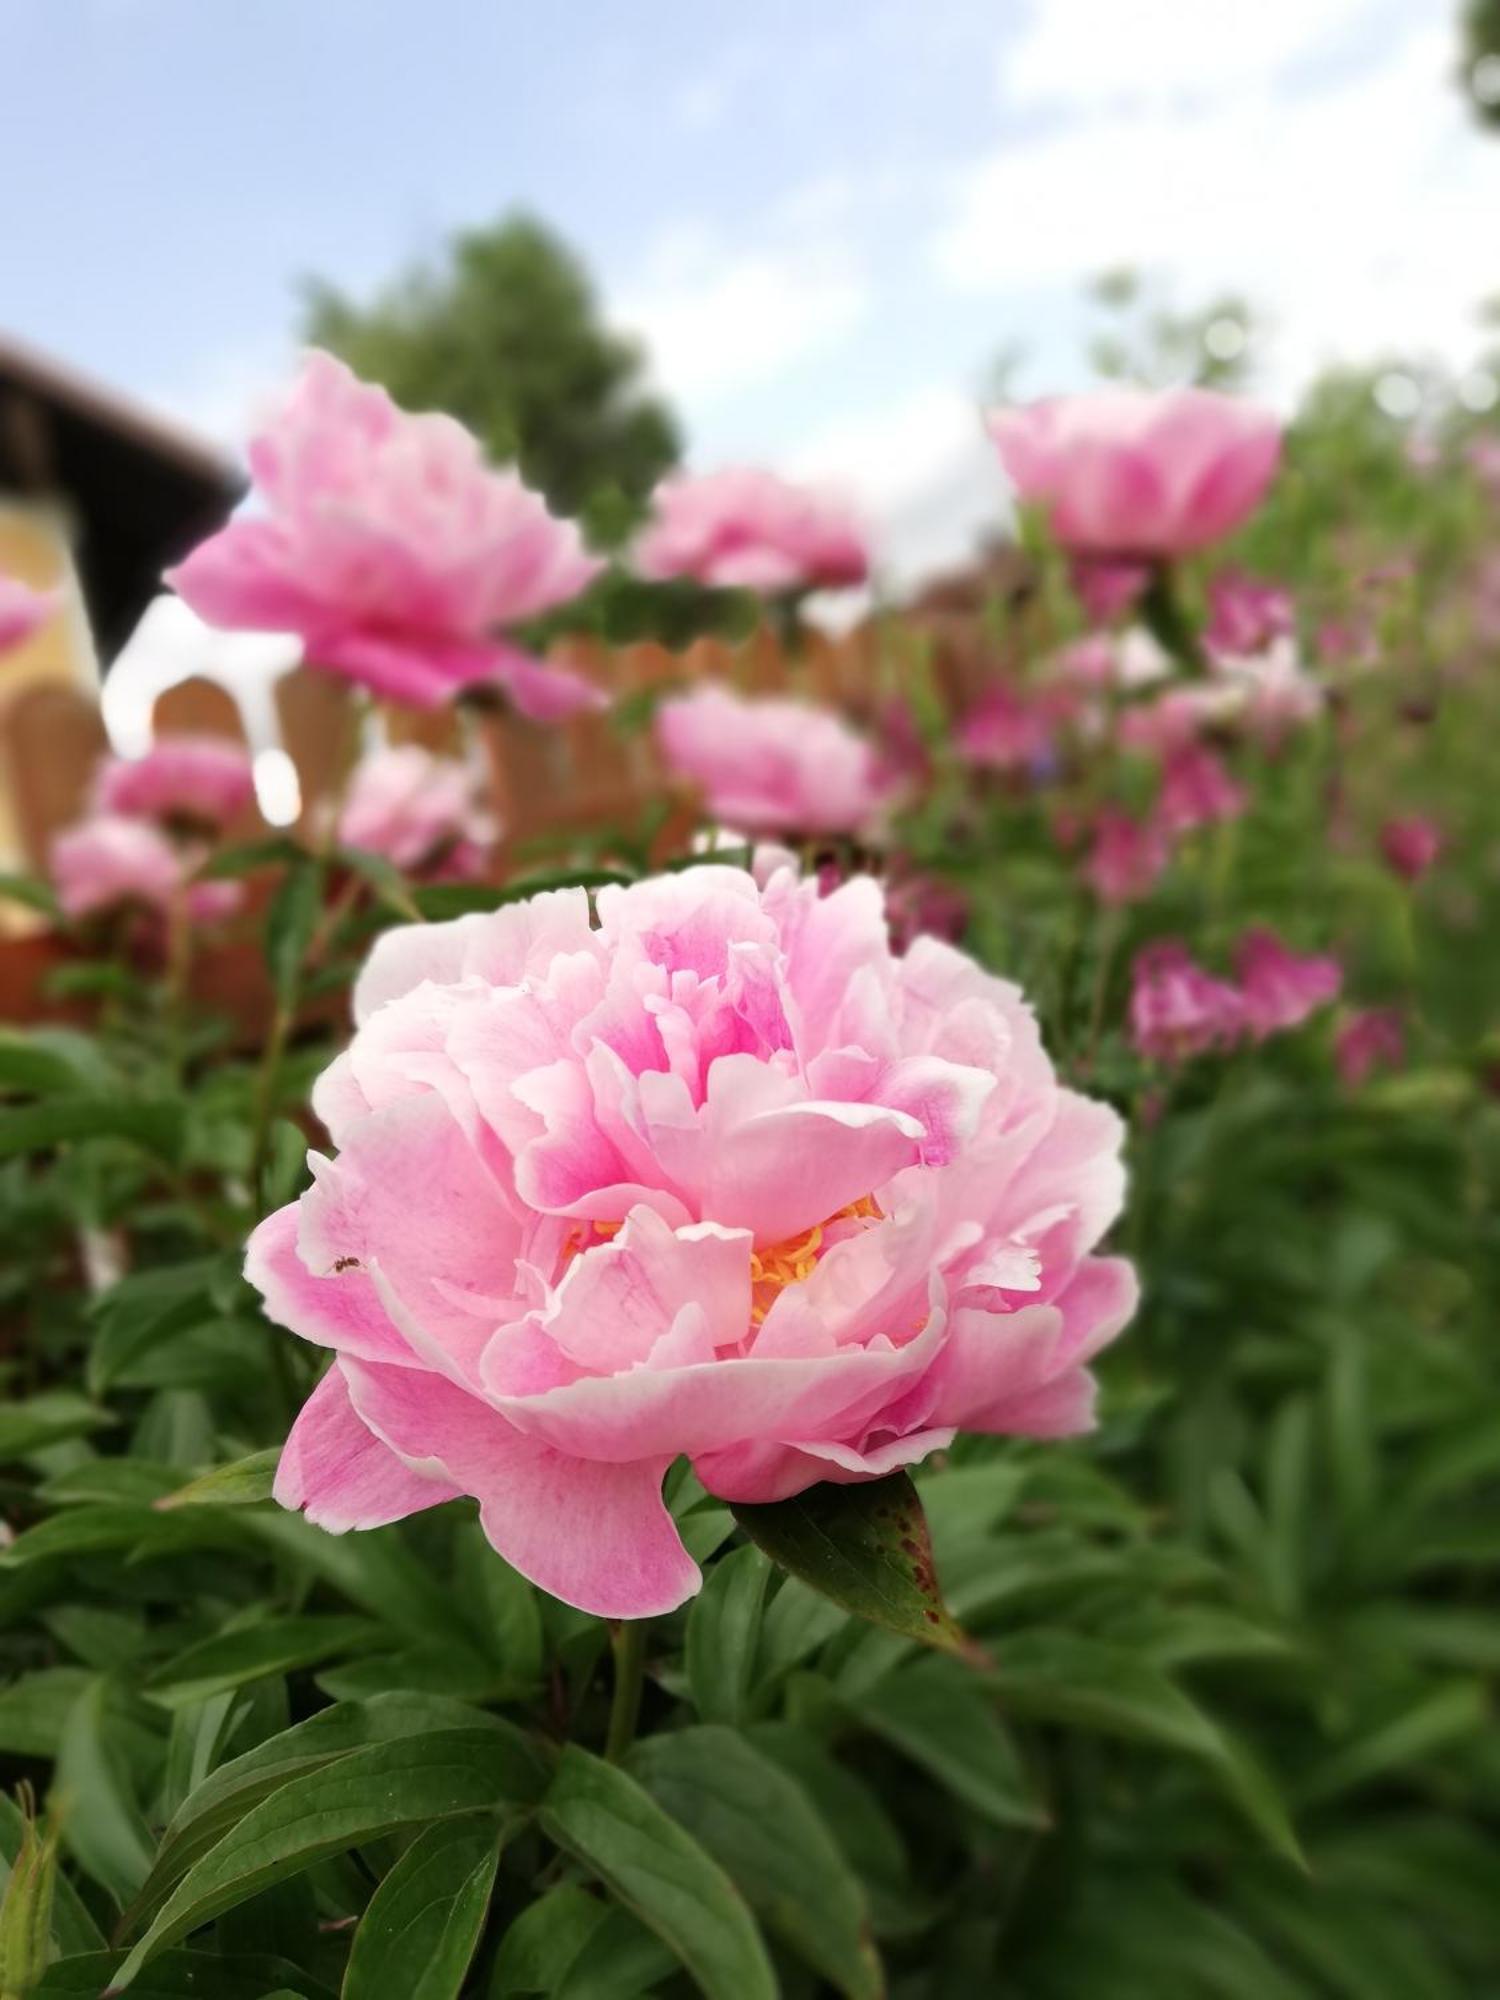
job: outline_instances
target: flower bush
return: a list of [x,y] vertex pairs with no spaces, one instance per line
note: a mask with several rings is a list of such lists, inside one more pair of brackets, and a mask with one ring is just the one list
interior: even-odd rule
[[[0,1032],[0,1991],[33,2000],[112,1993],[498,2000],[524,1995],[1175,2000],[1440,2000],[1492,1992],[1500,1960],[1495,1325],[1500,813],[1492,780],[1496,427],[1438,384],[1417,439],[1359,382],[1324,383],[1287,431],[1225,394],[1106,392],[996,422],[1023,509],[1016,563],[994,584],[885,610],[841,650],[795,626],[798,599],[879,551],[814,563],[801,501],[748,474],[674,500],[600,582],[584,540],[462,436],[317,359],[254,453],[260,502],[176,573],[209,616],[301,631],[311,666],[426,712],[364,721],[367,749],[285,835],[254,827],[242,757],[179,739],[77,786],[89,810],[6,895],[53,966],[40,1020]],[[639,623],[666,529],[699,586],[757,591],[764,628],[741,649],[611,651],[616,610]],[[540,720],[582,699],[548,644],[577,615],[616,712],[551,734],[455,698],[475,682]]]

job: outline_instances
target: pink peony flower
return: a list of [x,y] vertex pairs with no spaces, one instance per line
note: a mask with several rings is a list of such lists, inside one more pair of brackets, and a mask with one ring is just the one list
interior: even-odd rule
[[642,576],[655,580],[689,577],[706,586],[749,589],[767,594],[852,586],[864,582],[868,574],[870,556],[861,530],[843,508],[827,498],[760,469],[731,469],[696,477],[676,476],[663,481],[653,497],[653,517],[636,545],[636,565]]
[[1340,1025],[1335,1038],[1335,1058],[1341,1079],[1347,1087],[1358,1088],[1377,1068],[1398,1067],[1404,1059],[1405,1049],[1404,1023],[1400,1011],[1393,1007],[1362,1009],[1352,1014]]
[[1240,817],[1249,805],[1249,792],[1231,776],[1220,755],[1202,744],[1186,743],[1168,752],[1156,806],[1156,818],[1166,832],[1173,835]]
[[1491,433],[1478,435],[1470,441],[1465,451],[1465,457],[1478,482],[1491,500],[1500,500],[1500,436]]
[[691,693],[668,699],[657,708],[656,737],[671,773],[701,790],[708,813],[716,822],[741,832],[843,835],[867,831],[891,802],[894,788],[873,746],[834,713],[793,699],[742,697],[717,684],[705,684]]
[[1232,985],[1216,978],[1197,965],[1179,939],[1163,939],[1141,950],[1133,962],[1129,1018],[1133,1045],[1146,1059],[1176,1064],[1201,1053],[1231,1048],[1243,1033],[1245,1024],[1241,995]]
[[0,655],[25,642],[54,616],[60,605],[60,596],[54,591],[39,591],[12,577],[0,575]]
[[1151,580],[1151,566],[1143,562],[1076,555],[1069,566],[1069,582],[1087,618],[1092,624],[1107,625],[1129,612],[1145,591]]
[[1106,905],[1117,906],[1138,901],[1147,896],[1171,860],[1171,844],[1165,831],[1156,820],[1140,821],[1115,808],[1104,808],[1095,819],[1092,846],[1081,872],[1097,897]]
[[584,680],[544,664],[496,634],[575,598],[603,566],[585,552],[575,525],[557,520],[514,473],[490,471],[471,435],[445,414],[409,415],[326,353],[312,352],[283,411],[250,447],[251,470],[268,515],[234,520],[190,555],[166,579],[212,625],[297,633],[312,664],[363,685],[378,696],[424,708],[437,706],[468,686],[487,682],[502,688],[523,714],[549,721],[598,702],[597,692]]
[[1052,732],[1049,716],[1042,703],[1014,685],[997,683],[990,687],[959,724],[953,741],[960,757],[973,767],[1004,772],[1034,769],[1046,761],[1052,750]]
[[1111,1109],[1059,1087],[1022,996],[950,947],[922,937],[898,960],[889,949],[878,884],[859,877],[826,896],[783,866],[765,881],[727,867],[705,866],[597,894],[597,928],[583,890],[554,891],[488,915],[386,933],[355,987],[355,1039],[319,1081],[313,1103],[340,1151],[314,1161],[314,1186],[254,1232],[246,1267],[272,1318],[334,1352],[334,1363],[293,1427],[278,1470],[277,1498],[333,1531],[379,1525],[461,1493],[477,1496],[486,1533],[509,1562],[547,1591],[598,1616],[643,1617],[679,1606],[701,1581],[660,1495],[665,1468],[685,1454],[709,1491],[730,1501],[774,1501],[821,1481],[871,1480],[947,1444],[957,1429],[1058,1437],[1090,1425],[1089,1358],[1129,1320],[1136,1288],[1129,1264],[1092,1253],[1122,1203],[1121,1126]]
[[1199,388],[1162,392],[1113,389],[992,412],[989,430],[1020,497],[1045,509],[1053,536],[1072,552],[1156,561],[1192,553],[1232,533],[1259,505],[1280,462],[1281,429],[1273,415],[1239,400]]
[[135,907],[164,916],[183,896],[185,913],[195,921],[209,922],[230,914],[241,902],[242,886],[234,881],[191,883],[189,863],[165,833],[149,821],[101,813],[61,832],[52,843],[49,867],[61,909],[73,921]]
[[1342,969],[1337,960],[1330,955],[1299,955],[1290,951],[1272,931],[1259,927],[1243,935],[1236,949],[1236,967],[1246,1028],[1257,1042],[1276,1032],[1298,1026],[1319,1008],[1335,1000],[1342,986]]
[[355,769],[338,822],[339,845],[378,854],[409,875],[453,881],[476,879],[484,873],[488,852],[498,837],[498,824],[478,801],[475,775],[461,760],[435,755],[415,744],[385,749],[369,757]]
[[94,808],[99,812],[217,831],[246,811],[254,803],[255,791],[251,760],[242,746],[220,737],[183,735],[163,739],[138,759],[110,758],[103,762],[94,786]]
[[1243,656],[1261,654],[1277,640],[1294,636],[1296,627],[1295,608],[1291,594],[1283,587],[1252,577],[1237,569],[1220,572],[1208,585],[1210,615],[1203,637],[1210,655]]
[[1391,818],[1381,827],[1379,837],[1382,856],[1393,871],[1409,881],[1415,881],[1425,874],[1439,858],[1444,845],[1442,831],[1431,817],[1418,814]]

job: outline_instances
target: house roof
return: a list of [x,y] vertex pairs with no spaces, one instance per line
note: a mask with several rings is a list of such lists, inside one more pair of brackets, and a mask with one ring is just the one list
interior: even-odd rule
[[131,401],[7,337],[0,337],[0,491],[62,501],[76,523],[76,561],[101,660],[111,660],[159,589],[162,570],[224,521],[244,492],[245,478],[233,460],[209,444]]

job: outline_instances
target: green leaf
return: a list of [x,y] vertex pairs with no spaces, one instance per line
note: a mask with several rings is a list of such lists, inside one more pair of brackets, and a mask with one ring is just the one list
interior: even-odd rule
[[68,1717],[83,1692],[92,1684],[93,1676],[83,1667],[62,1666],[42,1669],[21,1677],[0,1691],[0,1752],[16,1756],[54,1758]]
[[513,1996],[557,1995],[569,1969],[610,1912],[607,1903],[573,1883],[559,1883],[521,1911],[505,1932],[496,1955],[489,1991],[489,2000],[513,2000]]
[[711,1567],[700,1595],[693,1601],[686,1626],[685,1663],[694,1704],[704,1721],[733,1723],[742,1720],[755,1662],[762,1607],[771,1567],[759,1549],[749,1545],[732,1551]]
[[973,1657],[977,1651],[945,1607],[939,1590],[926,1521],[916,1488],[904,1472],[877,1481],[848,1485],[820,1484],[779,1503],[734,1506],[734,1517],[745,1532],[773,1561],[850,1612],[888,1630],[938,1648]]
[[345,867],[367,882],[380,900],[408,922],[424,922],[423,914],[414,898],[411,885],[399,869],[383,856],[360,848],[339,847],[333,858],[335,865]]
[[279,1008],[285,1013],[296,1005],[304,962],[316,931],[321,913],[325,873],[321,862],[299,851],[292,861],[267,910],[264,929],[266,959]]
[[1047,1824],[1047,1816],[982,1683],[964,1666],[947,1658],[928,1656],[886,1676],[849,1705],[862,1722],[939,1782],[951,1794],[996,1825],[1038,1828]]
[[398,1993],[406,2000],[457,2000],[482,1931],[499,1860],[502,1830],[492,1815],[439,1822],[421,1832],[379,1884],[357,1927],[340,2000],[385,2000]]
[[[82,1953],[102,1949],[104,1939],[78,1892],[65,1874],[57,1872],[54,1877],[50,1935],[61,1953]],[[5,1882],[20,1853],[29,1823],[18,1805],[10,1798],[0,1795],[0,1883]]]
[[175,1100],[135,1100],[121,1096],[87,1096],[79,1094],[20,1106],[0,1106],[0,1158],[46,1149],[63,1143],[103,1139],[121,1139],[171,1163],[180,1156],[185,1126],[185,1107]]
[[124,1905],[145,1880],[151,1866],[153,1843],[108,1723],[109,1682],[101,1677],[92,1681],[79,1698],[65,1723],[57,1757],[53,1797],[65,1843],[83,1870]]
[[41,877],[9,871],[0,872],[0,900],[14,902],[55,919],[61,916],[61,912],[51,885]]
[[1420,1764],[1433,1755],[1492,1728],[1492,1718],[1485,1684],[1465,1679],[1440,1684],[1416,1702],[1405,1705],[1313,1765],[1301,1778],[1297,1795],[1307,1803],[1324,1801],[1361,1787],[1392,1772]]
[[836,1842],[795,1780],[730,1728],[712,1724],[666,1733],[636,1744],[629,1765],[655,1799],[695,1836],[725,1871],[766,1926],[850,2000],[880,2000],[885,1983],[871,1937],[869,1912],[862,1888]]
[[613,1893],[674,1950],[709,2000],[776,2000],[777,1987],[766,1952],[747,1909],[731,1881],[681,1826],[663,1812],[631,1776],[572,1744],[565,1749],[541,1806],[540,1820],[547,1837],[604,1881]]
[[13,1402],[0,1409],[0,1463],[21,1459],[50,1445],[105,1427],[114,1421],[107,1411],[71,1392],[60,1390],[41,1394],[24,1401]]
[[618,870],[605,868],[583,868],[535,874],[499,888],[485,884],[435,884],[414,889],[413,899],[425,920],[441,921],[476,912],[484,913],[556,889],[572,888],[595,889],[608,886],[626,886],[632,878]]
[[254,1806],[183,1876],[115,1979],[122,1990],[157,1953],[222,1912],[326,1858],[400,1828],[506,1805],[528,1807],[541,1789],[542,1773],[537,1756],[517,1733],[473,1728],[439,1731],[353,1751],[329,1768],[319,1767],[290,1779]]
[[332,1656],[371,1644],[379,1635],[379,1628],[363,1617],[291,1616],[271,1619],[201,1641],[157,1668],[145,1683],[145,1692],[173,1707],[198,1702],[262,1678],[309,1668]]
[[487,1726],[511,1743],[515,1755],[530,1755],[514,1725],[445,1698],[401,1692],[385,1693],[363,1703],[340,1703],[267,1740],[211,1773],[187,1798],[166,1828],[149,1877],[121,1924],[127,1936],[149,1920],[184,1875],[257,1805],[295,1778],[322,1770],[352,1752],[439,1731]]
[[36,1029],[26,1033],[0,1029],[0,1086],[38,1096],[87,1090],[96,1094],[116,1081],[98,1043],[82,1033],[61,1029]]
[[98,1329],[85,1367],[90,1391],[98,1395],[118,1382],[134,1362],[155,1346],[214,1316],[213,1289],[224,1273],[223,1259],[214,1256],[161,1267],[124,1277],[96,1300],[91,1315]]
[[[301,1968],[271,1956],[233,1956],[217,1952],[181,1950],[163,1954],[134,1985],[135,2000],[336,2000],[330,1989]],[[110,1982],[124,1962],[118,1952],[99,1952],[60,1960],[52,1966],[30,2000],[98,2000],[101,1994],[117,1990]]]
[[215,1468],[154,1502],[161,1512],[191,1506],[240,1507],[254,1504],[271,1499],[276,1470],[281,1454],[281,1447],[272,1447]]
[[25,1819],[22,1837],[0,1900],[0,1995],[5,2000],[24,2000],[34,1989],[51,1955],[52,1917],[58,1862],[56,1833],[41,1834],[29,1813]]

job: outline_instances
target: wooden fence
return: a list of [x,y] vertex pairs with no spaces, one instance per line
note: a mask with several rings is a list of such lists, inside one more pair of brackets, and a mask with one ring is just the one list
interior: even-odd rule
[[[635,823],[666,785],[649,728],[624,729],[610,713],[583,715],[559,727],[538,727],[508,714],[459,716],[450,708],[432,713],[391,709],[384,716],[390,738],[456,752],[466,734],[481,746],[504,836],[501,866],[510,853],[568,831]],[[677,654],[650,642],[617,649],[590,642],[567,642],[553,656],[588,676],[622,702],[657,689],[715,678],[755,693],[804,692],[858,717],[868,715],[891,680],[891,637],[867,625],[836,640],[813,634],[792,656],[764,629],[739,646],[706,639]],[[108,744],[98,705],[85,693],[60,685],[21,689],[0,710],[0,781],[13,801],[26,865],[41,868],[54,834],[84,813],[92,772]],[[274,692],[281,742],[298,772],[304,825],[314,825],[347,760],[356,717],[351,690],[338,678],[301,668],[280,680]],[[153,737],[194,731],[244,740],[239,707],[222,685],[192,678],[164,692],[153,707]]]

